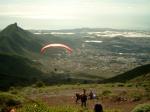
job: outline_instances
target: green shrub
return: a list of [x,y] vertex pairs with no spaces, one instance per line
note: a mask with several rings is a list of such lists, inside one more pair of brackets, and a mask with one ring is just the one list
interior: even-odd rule
[[18,109],[18,111],[16,112],[80,112],[78,111],[82,108],[78,108],[80,109],[70,106],[55,106],[51,107],[44,103],[40,102],[36,103],[38,104],[33,103],[35,104],[27,104],[22,107],[23,108]]
[[115,87],[116,86],[112,84],[111,87]]
[[140,101],[142,99],[142,95],[139,93],[135,93],[131,94],[131,100],[134,101]]
[[142,87],[148,87],[148,85],[146,84],[142,84]]
[[136,106],[131,112],[150,112],[150,104],[140,104]]
[[147,100],[150,100],[150,92],[145,92],[145,94],[144,95]]
[[10,89],[9,90],[11,94],[18,94],[18,90],[14,87],[10,87]]
[[150,82],[145,84],[148,84],[146,85],[148,86],[144,87],[145,91],[145,96],[149,101],[150,99]]
[[25,103],[25,99],[21,97],[18,97],[18,96],[7,93],[3,93],[5,92],[1,93],[0,94],[0,110],[5,109],[9,107],[12,107],[17,106],[17,107],[22,105],[23,103],[24,101]]
[[38,104],[27,104],[25,105],[17,111],[20,112],[49,112],[49,109],[47,105],[41,104],[36,105]]
[[7,93],[0,93],[0,105],[12,106],[10,105],[14,106],[15,105],[21,104],[21,101],[22,103],[24,99],[18,97],[18,96]]
[[132,84],[127,84],[127,87],[132,87],[134,85]]
[[145,91],[149,93],[150,93],[150,87],[145,87]]
[[103,91],[102,92],[102,96],[107,96],[111,94],[112,92],[109,90],[105,90]]
[[78,86],[82,85],[80,83],[76,83],[77,87]]
[[104,110],[104,112],[122,112],[122,110],[118,109],[111,109],[107,110]]
[[117,86],[120,87],[124,87],[124,83],[118,83]]
[[37,81],[35,85],[35,87],[44,87],[45,86],[44,82],[40,81]]
[[112,94],[114,95],[111,95],[110,100],[113,102],[122,102],[127,101],[127,98],[123,96],[120,96],[116,94]]
[[127,91],[125,90],[121,90],[123,91],[120,91],[118,95],[120,96],[124,96],[127,95]]

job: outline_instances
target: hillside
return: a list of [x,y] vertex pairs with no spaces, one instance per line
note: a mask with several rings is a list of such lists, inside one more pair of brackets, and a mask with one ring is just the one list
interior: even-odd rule
[[139,76],[135,78],[130,80],[129,82],[136,83],[147,83],[147,81],[150,85],[150,73],[146,74],[141,76]]
[[[21,56],[10,54],[0,54],[0,82],[1,82],[0,86],[0,90],[4,90],[9,88],[12,87],[19,86],[19,87],[23,86],[27,86],[35,84],[38,82],[42,82],[49,85],[54,84],[58,84],[81,83],[89,83],[93,82],[93,80],[87,79],[85,81],[84,77],[83,79],[71,77],[73,76],[69,73],[60,73],[56,71],[51,72],[46,74],[41,71],[42,66],[39,62],[28,60],[30,59]],[[89,77],[88,75],[87,77]]]
[[21,56],[9,54],[0,54],[0,80],[1,84],[0,85],[0,89],[9,88],[7,87],[14,86],[23,86],[35,83],[36,81],[41,79],[42,81],[43,73],[39,70],[38,66],[39,67],[38,63],[33,62],[28,59]]
[[150,64],[148,64],[146,65],[140,66],[135,68],[131,70],[116,76],[105,80],[102,82],[106,82],[104,83],[109,82],[128,82],[126,81],[136,82],[149,81],[150,77],[149,73],[150,75],[150,71],[149,67],[150,69]]

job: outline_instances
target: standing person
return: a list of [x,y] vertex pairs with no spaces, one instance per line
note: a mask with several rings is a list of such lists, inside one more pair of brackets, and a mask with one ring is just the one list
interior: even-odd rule
[[76,93],[75,96],[76,96],[76,100],[75,101],[77,105],[78,101],[79,100],[81,99],[81,97],[80,93]]
[[92,89],[89,94],[90,99],[93,99],[93,94]]
[[98,104],[95,104],[94,108],[94,112],[103,112],[103,108],[101,104],[97,103]]
[[81,106],[84,107],[82,106],[86,107],[87,103],[86,105],[87,99],[86,91],[87,90],[83,89],[83,94],[81,96]]

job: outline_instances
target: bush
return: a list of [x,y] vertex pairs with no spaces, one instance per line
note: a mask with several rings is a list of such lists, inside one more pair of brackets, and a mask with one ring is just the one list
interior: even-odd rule
[[23,99],[11,94],[7,93],[1,93],[0,96],[0,105],[13,106],[21,104],[21,102],[24,102],[22,101]]
[[18,112],[49,112],[49,109],[47,105],[42,104],[38,104],[38,106],[35,102],[35,104],[27,104],[23,106],[23,107],[18,110]]
[[123,91],[120,91],[118,95],[120,96],[124,96],[127,95],[127,91],[125,90],[121,90]]
[[80,83],[76,83],[77,87],[78,86],[82,85]]
[[18,90],[14,87],[10,87],[10,89],[9,90],[11,94],[18,94]]
[[4,110],[8,108],[9,107],[16,107],[21,106],[24,101],[25,103],[25,99],[21,97],[18,97],[18,96],[7,93],[3,93],[5,92],[1,93],[0,94],[0,110],[3,110],[4,108]]
[[140,104],[136,106],[131,112],[150,112],[150,104]]
[[38,103],[28,104],[24,105],[22,108],[18,109],[18,111],[16,112],[79,112],[80,107],[79,109],[78,109],[74,107],[70,106],[56,106],[50,107],[46,104],[41,102],[36,102]]
[[122,110],[118,109],[107,109],[109,110],[104,110],[104,112],[122,112]]
[[127,87],[132,87],[134,85],[132,84],[127,84]]
[[104,90],[102,93],[103,96],[106,96],[110,94],[111,93],[113,93],[109,90]]
[[124,83],[118,83],[117,86],[120,87],[124,87]]
[[131,94],[131,97],[132,101],[140,101],[142,99],[142,95],[139,93],[135,93]]
[[148,85],[146,84],[142,84],[142,87],[148,87]]
[[122,102],[127,101],[127,98],[125,97],[114,94],[115,95],[111,95],[111,101],[116,102]]
[[37,81],[35,85],[35,87],[44,87],[46,85],[41,81]]

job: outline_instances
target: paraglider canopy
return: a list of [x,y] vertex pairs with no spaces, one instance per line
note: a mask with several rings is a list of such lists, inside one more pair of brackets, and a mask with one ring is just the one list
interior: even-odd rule
[[56,43],[55,44],[51,44],[45,45],[45,46],[41,48],[41,53],[44,53],[45,52],[47,48],[65,48],[67,50],[68,54],[71,54],[73,50],[71,50],[73,49],[68,46],[64,44]]

